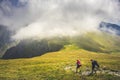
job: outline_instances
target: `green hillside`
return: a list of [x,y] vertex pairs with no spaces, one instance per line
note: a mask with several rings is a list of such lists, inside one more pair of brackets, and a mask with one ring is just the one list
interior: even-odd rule
[[[91,65],[90,60],[91,58],[97,60],[99,63],[101,67],[106,66],[107,69],[111,70],[115,70],[119,71],[120,69],[120,62],[119,64],[120,58],[120,54],[118,53],[114,54],[113,52],[112,54],[98,53],[87,51],[83,49],[80,49],[74,45],[67,45],[60,51],[56,52],[52,52],[44,54],[44,55],[32,58],[16,59],[0,60],[0,80],[119,80],[120,78],[120,76],[113,75],[109,74],[96,74],[89,76],[84,76],[86,75],[81,76],[80,74],[75,73],[75,64],[77,59],[80,59],[82,63],[81,71],[85,71],[87,67],[88,68],[90,69]],[[69,68],[70,66],[70,70]]]
[[59,37],[59,36],[49,38],[39,39],[41,40],[37,39],[29,39],[21,40],[20,42],[16,43],[15,42],[16,46],[11,47],[7,48],[7,51],[6,48],[2,57],[4,59],[11,59],[24,58],[28,58],[42,55],[49,52],[53,52],[61,50],[65,45],[77,45],[75,46],[79,48],[77,49],[82,49],[94,52],[104,52],[102,53],[120,52],[120,36],[115,35],[111,34],[111,35],[107,33],[103,32],[105,33],[97,32],[89,32],[83,35],[80,35],[72,37],[68,36],[63,36]]
[[99,32],[97,33],[93,32],[89,32],[81,36],[75,37],[73,39],[74,44],[75,43],[80,47],[87,50],[95,52],[103,52],[107,53],[114,52],[119,52],[120,50],[120,36],[114,35],[111,34],[111,35],[107,33],[103,32],[104,33]]

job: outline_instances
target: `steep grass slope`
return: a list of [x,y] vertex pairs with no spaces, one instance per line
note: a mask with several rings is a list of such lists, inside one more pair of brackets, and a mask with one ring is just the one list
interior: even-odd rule
[[29,39],[21,41],[15,46],[8,49],[2,57],[2,58],[7,59],[24,58],[28,58],[42,55],[48,52],[52,52],[61,50],[65,45],[70,45],[77,44],[75,45],[79,47],[77,48],[81,48],[89,51],[98,52],[110,53],[113,52],[120,52],[120,36],[115,35],[103,32],[104,33],[98,32],[89,32],[87,33],[82,35],[71,37],[70,36],[58,37],[46,38],[41,40],[37,39],[33,40],[35,39]]
[[[120,70],[120,62],[119,64],[120,58],[120,54],[112,54],[96,53],[87,51],[82,49],[77,49],[79,48],[73,45],[68,45],[70,46],[64,46],[66,47],[62,50],[61,51],[48,53],[38,57],[30,58],[18,59],[0,60],[0,80],[82,80],[83,78],[84,77],[85,80],[119,80],[120,77],[112,75],[104,74],[99,74],[91,76],[83,76],[81,77],[80,75],[75,73],[75,67],[76,59],[80,59],[82,63],[82,65],[81,70],[83,71],[88,67],[90,68],[91,66],[90,61],[91,57],[92,59],[96,59],[99,63],[101,67],[106,66],[106,68],[114,70]],[[66,67],[68,67],[71,66],[73,70],[67,70]]]
[[84,49],[95,52],[108,52],[106,53],[113,52],[119,52],[120,50],[120,36],[115,35],[111,34],[111,35],[107,33],[103,32],[104,33],[99,32],[101,33],[88,32],[90,33],[86,33],[85,35],[79,36],[74,38],[73,42],[77,44],[77,46],[78,46]]

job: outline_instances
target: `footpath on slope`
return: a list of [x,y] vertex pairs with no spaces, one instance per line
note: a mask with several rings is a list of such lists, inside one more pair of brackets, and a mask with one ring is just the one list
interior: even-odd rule
[[[101,68],[95,71],[97,72],[93,74],[108,74],[118,76],[120,77],[120,70],[116,70],[104,69]],[[82,75],[89,76],[91,73],[91,69],[90,68],[86,68],[86,70],[78,72]],[[71,66],[66,66],[64,69],[64,70],[68,71],[66,70],[71,70],[71,71],[75,72],[75,67]]]

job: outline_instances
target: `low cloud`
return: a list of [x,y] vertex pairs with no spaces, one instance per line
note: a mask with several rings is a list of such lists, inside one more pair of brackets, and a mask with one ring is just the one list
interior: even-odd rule
[[1,21],[0,19],[0,24],[8,26],[8,29],[17,33],[12,36],[12,39],[17,40],[25,39],[34,37],[45,38],[43,37],[61,36],[65,35],[70,36],[81,34],[91,31],[97,31],[97,27],[98,27],[100,22],[103,21],[112,22],[119,24],[120,18],[119,19],[120,14],[120,10],[119,5],[120,5],[119,0],[76,0],[19,0],[17,4],[22,6],[14,7],[9,1],[5,1],[1,3],[0,8],[0,15]]

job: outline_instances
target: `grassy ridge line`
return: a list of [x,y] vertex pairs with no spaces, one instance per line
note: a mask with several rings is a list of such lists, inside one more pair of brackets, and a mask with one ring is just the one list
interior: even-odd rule
[[112,35],[105,33],[99,33],[89,32],[85,34],[79,37],[79,36],[74,38],[74,41],[72,41],[78,45],[76,46],[78,46],[84,49],[95,52],[103,52],[107,53],[116,52],[120,52],[120,44],[119,46],[120,41],[120,37],[115,35],[110,34]]
[[[65,71],[64,67],[65,68],[67,66],[74,66],[75,69],[75,65],[76,59],[80,59],[81,60],[83,65],[82,67],[83,71],[87,66],[91,67],[89,59],[90,60],[92,58],[98,60],[101,66],[105,66],[110,69],[120,70],[120,63],[118,63],[120,60],[120,54],[105,54],[101,53],[97,54],[93,52],[91,52],[81,49],[70,49],[74,47],[72,46],[67,49],[62,50],[58,52],[46,53],[48,54],[43,55],[38,57],[21,59],[5,60],[0,60],[0,80],[19,80],[17,79],[24,80],[73,80],[75,77],[75,80],[76,80],[80,79],[79,75],[77,75],[70,71]],[[102,77],[101,75],[99,75],[95,77],[94,76],[88,77],[86,77],[86,80],[92,80],[98,78],[100,78],[99,80],[108,80],[110,78],[111,80],[115,80],[111,78],[116,78],[116,80],[117,80],[117,78],[113,76],[107,75]],[[101,76],[101,78],[99,77]]]

